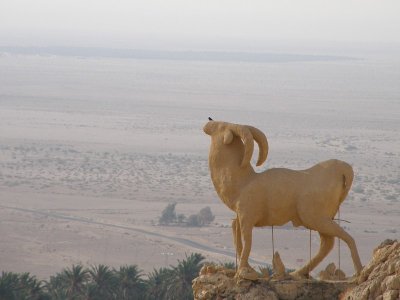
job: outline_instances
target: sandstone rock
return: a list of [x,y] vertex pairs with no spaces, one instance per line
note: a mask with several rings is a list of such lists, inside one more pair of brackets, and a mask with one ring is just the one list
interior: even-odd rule
[[400,243],[396,240],[385,240],[381,245],[374,250],[372,261],[363,269],[358,279],[359,285],[351,289],[344,293],[341,299],[350,300],[367,300],[371,299],[396,300],[400,298]]
[[334,263],[330,263],[326,268],[326,269],[320,272],[319,275],[319,279],[322,280],[330,280],[332,281],[345,280],[346,276],[344,272],[341,270],[336,268],[335,264]]
[[260,267],[259,270],[261,274],[261,278],[266,279],[266,280],[270,278],[269,269],[265,267]]
[[250,280],[242,280],[238,281],[234,278],[226,275],[226,270],[219,268],[215,274],[210,273],[199,277],[193,280],[193,286],[194,298],[199,300],[222,299],[253,299],[278,300],[276,294],[271,290],[265,287],[261,281],[256,284]]
[[337,282],[328,282],[316,280],[284,280],[282,281],[271,281],[271,287],[274,289],[278,296],[278,299],[287,300],[309,300],[313,299],[317,300],[327,300],[338,299],[341,293],[351,287],[355,286],[355,284],[350,282],[345,281]]
[[286,279],[288,276],[286,272],[286,269],[282,261],[278,252],[277,251],[274,253],[273,260],[273,274],[272,278],[274,279],[281,280]]
[[[261,278],[253,281],[244,279],[238,280],[235,276],[235,271],[212,265],[204,266],[200,272],[200,276],[193,280],[194,299],[199,300],[245,299],[286,300],[321,300],[325,299],[360,300],[400,300],[400,242],[387,240],[375,249],[372,261],[364,268],[358,278],[351,281],[338,281],[296,280],[290,276],[283,279]],[[324,271],[324,276],[343,277],[344,273],[337,269],[335,265],[331,264]],[[280,274],[286,274],[282,270],[283,265],[278,254],[275,258],[275,273]]]
[[194,299],[199,300],[224,299],[249,299],[277,300],[282,299],[286,300],[307,299],[309,300],[338,299],[339,294],[354,284],[346,282],[325,282],[313,280],[275,280],[259,279],[255,281],[249,280],[236,280],[236,278],[227,275],[226,269],[220,267],[216,267],[214,272],[205,273],[205,270],[211,270],[210,268],[206,268],[199,277],[193,280],[193,285]]

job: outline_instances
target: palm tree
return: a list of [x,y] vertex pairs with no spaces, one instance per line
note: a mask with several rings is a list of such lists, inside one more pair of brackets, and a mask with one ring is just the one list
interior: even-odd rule
[[82,265],[74,265],[70,268],[64,269],[62,273],[61,272],[61,277],[63,281],[62,285],[65,287],[66,293],[68,297],[75,298],[85,295],[85,288],[87,284],[89,276],[88,274],[88,270],[84,269]]
[[55,276],[51,276],[49,280],[45,282],[45,286],[44,287],[47,292],[47,293],[51,299],[57,300],[62,299],[67,299],[67,295],[64,287],[64,283],[62,273],[57,273]]
[[226,269],[231,269],[235,270],[236,269],[236,265],[235,262],[223,262],[225,263],[220,263],[220,265]]
[[20,300],[23,299],[38,300],[47,299],[47,298],[42,287],[42,282],[38,281],[35,276],[33,276],[28,273],[24,273],[20,274],[9,272],[2,272],[0,279],[0,299],[16,299]]
[[168,291],[168,287],[173,276],[173,270],[169,268],[161,268],[158,270],[154,269],[153,272],[148,275],[146,294],[146,299],[151,300],[166,299],[167,291]]
[[89,271],[91,283],[88,287],[87,293],[90,299],[110,299],[115,298],[116,293],[117,289],[117,284],[118,280],[114,272],[109,267],[102,264],[96,266],[92,266]]
[[43,286],[43,282],[36,279],[36,277],[31,275],[28,273],[23,273],[19,275],[19,284],[21,288],[21,292],[22,292],[21,298],[24,298],[34,300],[39,300],[44,299],[46,298],[44,293]]
[[50,297],[52,299],[59,299],[61,298],[56,295],[60,293],[59,292],[64,290],[63,286],[62,285],[62,280],[61,275],[62,274],[58,273],[54,276],[50,276],[50,277],[49,281],[45,281],[45,285],[44,287],[47,293]]
[[202,262],[205,258],[204,256],[198,253],[193,253],[189,256],[186,255],[186,259],[182,260],[183,261],[178,260],[178,265],[175,267],[173,267],[173,278],[171,282],[168,287],[167,295],[168,299],[181,299],[179,300],[188,299],[193,299],[192,280],[198,275],[201,268],[203,264]]
[[0,299],[18,299],[19,289],[20,289],[19,285],[19,281],[18,274],[10,272],[5,272],[3,271],[0,278]]
[[125,266],[121,266],[119,270],[115,271],[118,279],[118,292],[117,299],[126,300],[130,300],[143,299],[145,294],[146,286],[144,280],[140,277],[142,277],[142,272],[138,269],[137,265],[129,265]]

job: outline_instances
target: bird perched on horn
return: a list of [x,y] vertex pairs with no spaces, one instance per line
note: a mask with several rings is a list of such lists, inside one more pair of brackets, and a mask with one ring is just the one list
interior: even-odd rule
[[354,176],[352,168],[348,163],[334,159],[318,163],[310,168],[303,170],[292,170],[284,168],[272,168],[260,173],[256,173],[251,163],[254,147],[254,141],[258,144],[259,150],[258,159],[256,165],[260,166],[266,161],[268,153],[268,144],[266,136],[257,128],[250,126],[212,120],[206,123],[203,129],[205,133],[211,136],[211,144],[209,154],[209,167],[213,184],[221,200],[238,215],[233,221],[232,226],[234,242],[240,261],[236,276],[253,280],[257,279],[257,274],[248,262],[252,241],[252,227],[258,227],[280,225],[290,222],[295,226],[302,226],[319,232],[321,243],[319,251],[307,264],[292,274],[297,277],[308,277],[309,272],[315,268],[327,255],[331,250],[334,244],[334,237],[338,237],[347,243],[350,250],[356,272],[360,273],[362,266],[354,239],[337,224],[333,220],[341,204],[350,190]]

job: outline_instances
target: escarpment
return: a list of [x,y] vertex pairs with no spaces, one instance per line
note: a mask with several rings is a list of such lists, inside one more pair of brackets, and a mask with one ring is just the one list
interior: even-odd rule
[[344,282],[328,282],[312,280],[300,280],[286,279],[282,280],[266,279],[257,279],[256,281],[244,280],[236,280],[234,270],[230,270],[219,267],[209,267],[205,266],[202,270],[199,277],[193,280],[193,291],[195,300],[208,300],[237,299],[260,300],[278,300],[282,299],[289,300],[325,300],[338,299],[339,295],[349,288],[355,285],[354,283]]
[[266,300],[331,300],[335,299],[344,300],[396,300],[400,299],[400,243],[396,240],[386,240],[374,250],[372,259],[369,263],[363,270],[358,277],[336,281],[328,280],[300,279],[290,278],[285,276],[282,280],[280,276],[275,276],[260,278],[254,281],[241,279],[235,277],[235,271],[231,269],[226,269],[222,267],[210,266],[204,266],[200,272],[199,277],[193,280],[193,291],[195,300],[237,299]]
[[358,285],[345,293],[341,299],[344,300],[367,300],[371,299],[394,300],[400,299],[400,243],[396,240],[385,240],[381,245],[374,250],[373,257],[371,261],[362,271],[358,279]]

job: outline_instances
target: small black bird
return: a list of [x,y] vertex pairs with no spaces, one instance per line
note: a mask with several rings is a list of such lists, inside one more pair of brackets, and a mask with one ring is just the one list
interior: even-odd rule
[[214,120],[210,117],[208,117],[209,122],[210,121],[212,121]]

